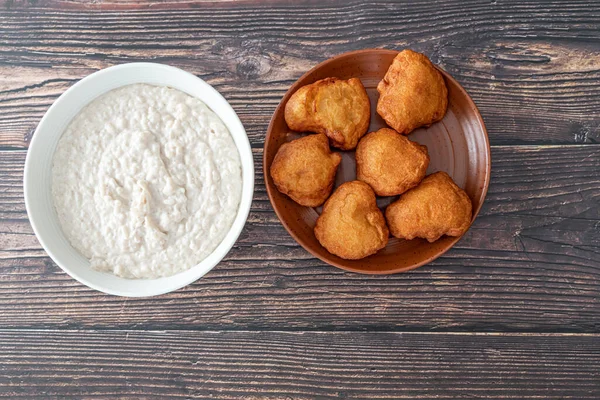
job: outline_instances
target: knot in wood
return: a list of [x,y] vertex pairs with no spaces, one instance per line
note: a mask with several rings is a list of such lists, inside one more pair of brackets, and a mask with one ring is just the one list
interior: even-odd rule
[[270,64],[268,60],[264,58],[256,57],[249,57],[242,60],[237,66],[236,71],[239,76],[245,79],[254,79],[260,76],[264,75],[270,71]]

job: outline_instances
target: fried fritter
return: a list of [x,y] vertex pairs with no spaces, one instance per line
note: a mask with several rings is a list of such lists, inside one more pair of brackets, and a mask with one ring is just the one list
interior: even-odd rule
[[357,179],[369,184],[378,196],[394,196],[405,192],[418,184],[425,176],[430,160],[427,151],[427,147],[411,141],[407,138],[388,128],[383,128],[377,131],[369,133],[361,139],[356,150]]
[[317,207],[324,203],[331,193],[337,169],[341,161],[340,153],[331,152],[327,137],[323,134],[317,134],[307,136],[281,145],[276,154],[270,169],[271,176],[276,186],[280,192],[285,194],[301,205],[311,207]]
[[404,194],[396,201],[387,207],[385,214],[392,235],[398,238],[411,240],[416,237],[424,238],[433,243],[443,235],[454,236],[460,236],[468,230],[472,219],[472,205],[470,199],[466,193],[454,183],[446,172],[437,172],[428,176],[417,186]]
[[424,126],[428,126],[442,119],[446,113],[448,102],[448,91],[443,77],[425,55],[409,50],[404,50],[396,56],[383,79],[378,85],[377,89],[380,95],[377,105],[377,112],[386,122],[390,126],[402,134],[408,134],[415,129]]
[[359,78],[353,78],[346,80],[335,78],[326,78],[300,88],[292,95],[285,107],[285,119],[290,129],[297,131],[307,131],[326,134],[331,141],[332,146],[345,150],[355,149],[359,139],[367,132],[370,120],[370,102],[364,87]]
[[375,253],[387,245],[389,233],[382,213],[377,206],[374,192],[366,183],[358,181],[351,181],[340,185],[325,204],[322,213],[317,220],[314,231],[317,239],[328,251],[344,259],[360,259]]

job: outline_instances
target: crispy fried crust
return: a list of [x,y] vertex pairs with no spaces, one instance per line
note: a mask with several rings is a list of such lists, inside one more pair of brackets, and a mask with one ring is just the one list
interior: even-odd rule
[[427,147],[411,141],[407,138],[388,128],[383,128],[377,131],[369,133],[359,141],[356,152],[357,179],[367,183],[371,186],[378,196],[392,196],[400,194],[416,186],[425,176],[430,160],[427,151]]
[[352,181],[341,184],[325,204],[323,211],[317,220],[314,232],[319,242],[330,252],[344,259],[360,259],[375,253],[387,245],[389,233],[383,215],[376,205],[376,198],[372,189],[364,182]]
[[404,50],[396,56],[383,79],[378,85],[377,89],[380,95],[377,105],[377,112],[386,122],[390,126],[402,134],[408,134],[419,127],[428,126],[442,119],[446,113],[448,102],[448,91],[443,77],[425,55],[409,50]]
[[327,137],[323,134],[310,135],[284,144],[278,149],[270,169],[271,176],[278,190],[288,196],[301,205],[311,207],[317,207],[324,203],[331,193],[337,169],[341,161],[340,153],[331,152]]
[[293,94],[287,103],[285,109],[285,119],[290,129],[297,131],[307,131],[326,134],[331,141],[331,145],[344,150],[355,149],[359,139],[367,132],[370,120],[370,104],[368,96],[359,78],[352,78],[348,80],[343,80],[336,78],[327,78],[302,87]]
[[403,194],[398,200],[387,207],[385,214],[392,235],[398,238],[411,240],[416,237],[424,238],[431,242],[435,241],[443,235],[454,236],[460,236],[468,230],[472,219],[472,206],[471,201],[467,194],[453,182],[446,172],[437,172],[428,176],[416,187]]

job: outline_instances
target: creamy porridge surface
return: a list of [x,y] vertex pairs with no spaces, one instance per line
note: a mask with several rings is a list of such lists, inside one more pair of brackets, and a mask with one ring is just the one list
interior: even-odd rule
[[75,117],[62,135],[54,155],[52,173],[52,196],[62,229],[72,245],[91,261],[92,268],[128,278],[153,278],[171,275],[190,268],[206,258],[222,241],[236,216],[242,188],[241,166],[237,149],[227,127],[203,102],[175,89],[134,83],[111,91],[94,100]]

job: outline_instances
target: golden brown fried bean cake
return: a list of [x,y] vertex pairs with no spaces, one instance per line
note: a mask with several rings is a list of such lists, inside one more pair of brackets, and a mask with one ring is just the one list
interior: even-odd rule
[[377,105],[377,111],[390,127],[402,134],[408,134],[415,129],[424,126],[428,126],[444,117],[448,103],[448,91],[443,77],[440,72],[436,69],[425,55],[409,50],[404,50],[396,56],[383,79],[378,85],[377,89],[380,95]]
[[276,186],[280,192],[285,194],[301,205],[311,207],[317,207],[324,203],[331,193],[337,169],[341,161],[340,153],[331,152],[327,137],[323,134],[309,135],[282,145],[276,154],[270,169],[271,176]]
[[344,259],[360,259],[375,253],[387,245],[389,233],[382,213],[377,206],[374,192],[366,183],[358,181],[350,181],[339,186],[326,203],[321,214],[317,220],[314,232],[317,239],[328,251]]
[[427,151],[427,147],[411,141],[407,138],[388,128],[383,128],[377,131],[369,133],[361,139],[357,147],[356,154],[357,179],[369,184],[378,196],[392,196],[400,194],[417,185],[425,176],[430,160]]
[[398,238],[410,240],[416,237],[424,238],[431,242],[435,241],[443,235],[454,236],[460,236],[466,232],[470,225],[472,217],[472,206],[471,201],[467,194],[453,182],[446,172],[437,172],[426,177],[419,185],[405,193],[398,200],[387,207],[385,214],[392,235]]
[[368,96],[359,78],[353,78],[346,80],[335,78],[327,78],[300,88],[292,95],[285,107],[285,119],[290,129],[297,131],[307,131],[326,134],[331,141],[332,146],[345,150],[355,149],[359,139],[367,132],[370,120],[370,104]]

